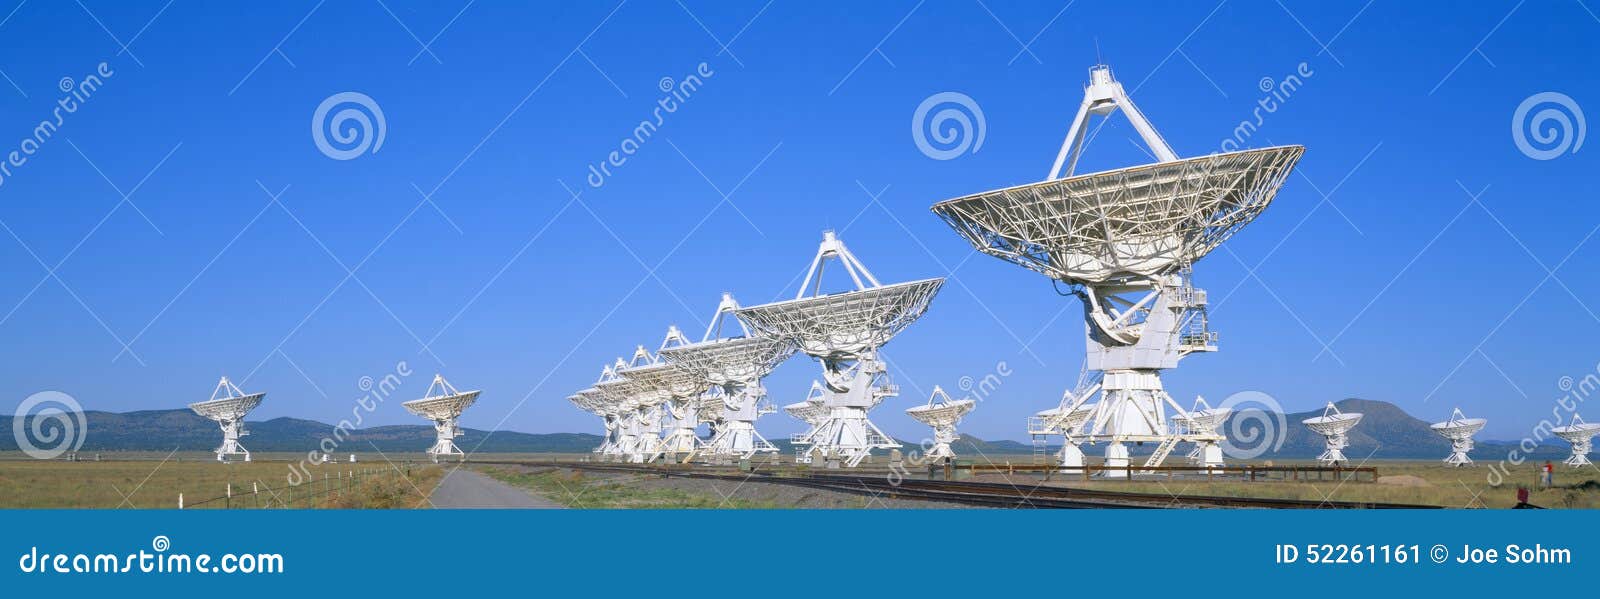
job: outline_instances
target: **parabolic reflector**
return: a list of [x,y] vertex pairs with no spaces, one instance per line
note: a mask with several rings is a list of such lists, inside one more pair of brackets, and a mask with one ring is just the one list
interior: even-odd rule
[[906,410],[907,415],[928,426],[945,426],[952,425],[974,409],[976,405],[975,399],[963,399],[942,403],[915,406]]
[[194,403],[189,405],[192,411],[201,416],[213,420],[224,420],[233,421],[241,419],[260,404],[266,393],[257,393],[236,397],[229,397]]
[[1303,424],[1314,432],[1326,436],[1342,434],[1353,428],[1361,419],[1363,415],[1359,413],[1337,413],[1303,420]]
[[1041,182],[970,195],[938,203],[931,209],[979,250],[1065,282],[1096,283],[1130,275],[1148,276],[1171,273],[1200,259],[1261,213],[1270,203],[1304,151],[1303,146],[1282,146],[1177,160]]
[[695,373],[709,382],[718,385],[734,382],[752,382],[764,377],[796,351],[796,347],[790,339],[761,336],[751,336],[707,341],[660,350],[659,355],[668,362],[678,367]]
[[458,417],[464,410],[472,405],[481,393],[480,391],[470,391],[460,393],[424,398],[405,402],[401,405],[412,414],[433,420],[443,420]]
[[821,295],[743,308],[736,311],[739,318],[766,335],[794,340],[806,354],[816,357],[853,356],[881,347],[924,313],[944,282],[942,277],[826,295]]

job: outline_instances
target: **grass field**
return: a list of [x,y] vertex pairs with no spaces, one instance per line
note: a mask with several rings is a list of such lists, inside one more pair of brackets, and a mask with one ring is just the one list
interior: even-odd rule
[[[332,464],[307,468],[312,480],[307,481],[303,472],[297,479],[298,485],[289,484],[292,462],[259,459],[253,462],[217,463],[210,454],[145,455],[136,460],[67,462],[24,459],[0,459],[0,508],[177,508],[182,493],[185,509],[292,507],[297,508],[410,508],[427,506],[426,497],[444,473],[442,468],[429,464],[394,464],[379,462]],[[232,498],[227,496],[231,484]]]

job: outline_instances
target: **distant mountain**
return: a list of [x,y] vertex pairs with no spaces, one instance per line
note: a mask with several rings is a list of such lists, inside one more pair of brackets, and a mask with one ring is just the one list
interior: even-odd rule
[[[221,435],[215,424],[184,409],[115,413],[92,411],[85,413],[89,432],[81,451],[209,451],[219,443]],[[1430,431],[1428,423],[1387,402],[1347,398],[1336,403],[1341,411],[1363,413],[1363,420],[1352,430],[1346,454],[1353,460],[1378,459],[1442,459],[1449,452],[1449,442]],[[583,453],[601,444],[602,436],[586,433],[531,434],[518,432],[466,429],[457,444],[484,453]],[[241,441],[253,452],[309,452],[335,432],[332,424],[286,417],[246,424],[250,434]],[[392,425],[353,430],[339,442],[339,452],[418,452],[432,444],[435,434],[429,425]],[[1301,424],[1302,420],[1322,414],[1320,410],[1281,415],[1286,437],[1277,451],[1264,454],[1262,458],[1303,459],[1315,457],[1323,451],[1324,441]],[[967,434],[952,445],[958,454],[975,459],[1035,454],[1033,443],[1008,440],[985,440]],[[1501,460],[1516,446],[1514,442],[1480,441],[1471,456],[1481,461]],[[1540,460],[1565,457],[1570,449],[1563,443],[1556,442],[1538,447],[1529,457]],[[18,450],[14,436],[0,433],[0,451]],[[1235,414],[1223,425],[1228,432],[1236,423],[1246,432],[1253,430],[1249,422],[1234,422],[1243,415]],[[1129,448],[1133,456],[1153,452],[1153,443]],[[794,452],[787,439],[773,440],[786,455]],[[0,431],[11,430],[13,416],[0,416]],[[1057,436],[1044,451],[1052,454],[1060,448]],[[917,448],[920,442],[901,440],[907,452]],[[1098,448],[1085,448],[1091,456],[1102,453]]]
[[[216,424],[185,409],[117,413],[85,411],[88,434],[81,451],[210,451],[220,443],[221,434]],[[456,443],[477,452],[499,453],[585,452],[599,445],[602,439],[599,435],[580,433],[531,434],[505,431],[491,432],[468,428]],[[309,452],[334,435],[334,425],[308,420],[283,417],[259,422],[246,422],[249,435],[240,440],[251,452]],[[340,434],[339,452],[416,452],[431,446],[436,436],[431,425],[393,425],[358,429]],[[12,434],[0,434],[0,451],[19,449]],[[11,431],[13,416],[0,416],[0,431]]]

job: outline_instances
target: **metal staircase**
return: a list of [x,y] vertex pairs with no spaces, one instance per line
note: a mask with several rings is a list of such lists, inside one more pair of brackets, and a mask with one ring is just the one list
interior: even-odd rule
[[[1147,468],[1159,467],[1170,454],[1181,438],[1177,435],[1168,435],[1151,455],[1147,460],[1144,466]],[[1147,469],[1144,473],[1150,473]]]

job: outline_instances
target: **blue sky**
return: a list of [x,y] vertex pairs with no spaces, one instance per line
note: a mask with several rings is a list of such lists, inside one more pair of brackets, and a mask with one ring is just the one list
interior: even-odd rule
[[[13,403],[44,389],[68,392],[90,410],[167,409],[205,398],[221,373],[269,395],[255,417],[343,418],[354,406],[362,376],[381,377],[403,360],[415,370],[395,399],[421,396],[433,371],[485,393],[463,424],[535,432],[598,431],[598,422],[563,399],[595,378],[601,364],[678,324],[697,336],[724,289],[750,304],[790,296],[824,229],[832,227],[883,281],[951,276],[927,316],[886,348],[905,395],[874,413],[893,435],[919,439],[926,431],[901,413],[933,389],[993,373],[1001,361],[1011,374],[962,427],[980,438],[1022,438],[1023,417],[1050,405],[1076,376],[1084,351],[1077,302],[1056,296],[1042,277],[973,252],[927,209],[938,200],[1043,178],[1081,96],[1087,68],[1102,55],[1180,156],[1210,153],[1254,109],[1262,78],[1281,80],[1304,62],[1314,75],[1262,124],[1249,145],[1305,144],[1299,170],[1264,216],[1195,268],[1197,284],[1210,290],[1223,351],[1190,359],[1164,379],[1179,402],[1262,390],[1293,412],[1349,396],[1391,401],[1424,418],[1443,419],[1454,406],[1492,419],[1485,437],[1520,438],[1562,396],[1559,380],[1593,373],[1600,359],[1596,267],[1595,148],[1537,161],[1519,151],[1509,126],[1520,103],[1538,92],[1561,92],[1596,115],[1600,20],[1579,2],[1458,4],[1447,11],[1395,2],[1000,3],[606,2],[546,6],[496,2],[287,2],[245,6],[188,2],[10,2],[0,3],[0,147],[8,153],[54,110],[63,77],[80,82],[104,61],[114,74],[0,185],[0,389]],[[921,100],[945,90],[968,94],[985,114],[982,149],[944,162],[919,152],[909,125]],[[386,135],[379,151],[337,161],[320,152],[308,125],[322,100],[348,90],[368,95],[383,111]],[[656,105],[662,78],[680,81],[703,62],[714,73],[600,189],[584,178]],[[1148,162],[1119,115],[1089,145],[1081,172]],[[779,404],[801,399],[818,366],[801,356],[783,365],[766,383]],[[391,402],[369,418],[384,424],[416,421]],[[759,424],[774,437],[800,427],[777,414]]]

